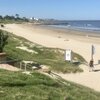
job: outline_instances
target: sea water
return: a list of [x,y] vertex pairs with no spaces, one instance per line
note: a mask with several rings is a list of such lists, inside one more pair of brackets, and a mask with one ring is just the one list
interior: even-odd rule
[[79,20],[75,21],[65,21],[69,24],[61,25],[50,25],[48,26],[59,28],[68,29],[72,29],[76,30],[85,31],[96,32],[100,33],[100,20]]

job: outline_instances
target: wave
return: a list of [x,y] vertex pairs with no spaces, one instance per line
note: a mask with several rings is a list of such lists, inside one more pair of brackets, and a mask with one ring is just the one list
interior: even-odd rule
[[94,32],[100,32],[100,27],[95,25],[97,24],[95,23],[96,24],[84,23],[79,24],[81,23],[77,23],[73,22],[73,24],[71,21],[71,24],[65,25],[49,25],[49,26],[57,28],[67,29],[71,29],[83,31],[92,31],[90,32],[94,31],[92,32],[96,31]]

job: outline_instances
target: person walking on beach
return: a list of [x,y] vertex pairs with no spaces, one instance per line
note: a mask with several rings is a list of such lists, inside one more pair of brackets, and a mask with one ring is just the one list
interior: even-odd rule
[[89,71],[90,72],[94,70],[94,61],[92,60],[90,60],[89,65],[90,68]]

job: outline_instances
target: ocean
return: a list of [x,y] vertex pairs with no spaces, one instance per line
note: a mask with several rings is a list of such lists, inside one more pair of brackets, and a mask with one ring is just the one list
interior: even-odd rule
[[76,21],[65,21],[69,24],[59,25],[49,25],[49,26],[58,28],[69,29],[77,30],[84,31],[96,32],[100,33],[100,20],[78,20]]

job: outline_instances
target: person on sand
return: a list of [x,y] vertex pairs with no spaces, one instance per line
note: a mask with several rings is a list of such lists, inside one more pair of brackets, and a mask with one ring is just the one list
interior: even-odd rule
[[89,71],[93,71],[94,69],[94,61],[92,60],[90,60],[89,65],[90,68]]

